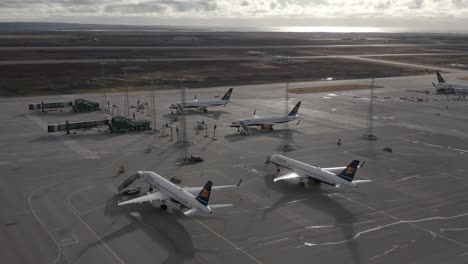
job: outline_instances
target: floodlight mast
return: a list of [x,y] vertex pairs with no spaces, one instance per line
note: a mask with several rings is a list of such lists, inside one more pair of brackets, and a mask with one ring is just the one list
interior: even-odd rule
[[373,107],[374,99],[374,78],[371,79],[370,96],[369,100],[368,117],[368,126],[367,126],[365,135],[362,137],[368,140],[376,140],[377,138],[374,133],[373,121],[374,115],[374,105]]
[[189,143],[187,139],[186,119],[185,108],[185,89],[183,85],[183,81],[182,80],[179,84],[180,92],[180,102],[178,106],[179,116],[180,116],[179,125],[179,135],[177,145],[179,146],[180,152],[179,160],[180,164],[184,164],[184,163],[188,162],[188,149]]

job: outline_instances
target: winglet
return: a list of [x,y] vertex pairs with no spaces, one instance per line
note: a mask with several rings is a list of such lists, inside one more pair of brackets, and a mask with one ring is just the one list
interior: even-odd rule
[[208,205],[210,195],[213,183],[211,181],[207,181],[207,182],[196,198],[196,200],[200,202],[202,204],[206,206]]
[[363,168],[366,163],[366,161],[364,161],[361,163],[362,164],[357,167],[362,168]]
[[237,185],[238,188],[241,184],[243,180],[243,178],[241,178]]
[[437,78],[439,83],[445,83],[445,81],[439,71],[436,72]]
[[221,99],[222,100],[229,100],[232,94],[233,90],[233,88],[230,88],[226,93]]

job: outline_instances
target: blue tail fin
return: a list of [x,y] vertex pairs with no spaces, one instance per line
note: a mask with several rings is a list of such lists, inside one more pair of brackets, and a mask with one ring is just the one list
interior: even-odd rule
[[296,116],[299,110],[301,103],[301,101],[299,101],[296,105],[291,111],[288,115],[289,116]]
[[208,205],[210,195],[213,183],[210,181],[208,181],[200,192],[198,196],[196,198],[200,203],[206,206]]
[[350,182],[353,180],[354,176],[359,165],[359,162],[361,162],[357,160],[353,160],[340,174],[336,175],[343,179]]
[[231,96],[233,89],[234,88],[230,88],[226,93],[221,99],[222,100],[229,100]]
[[445,83],[445,81],[441,75],[440,72],[436,72],[437,78],[439,83]]

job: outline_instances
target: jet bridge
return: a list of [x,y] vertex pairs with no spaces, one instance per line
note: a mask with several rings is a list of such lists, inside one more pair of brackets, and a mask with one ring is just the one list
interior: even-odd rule
[[124,189],[131,185],[134,182],[140,178],[140,175],[138,174],[134,174],[132,175],[117,187],[117,190],[120,192]]
[[75,112],[89,112],[96,111],[100,110],[99,103],[93,102],[80,98],[73,101],[65,102],[58,102],[46,103],[42,102],[39,104],[29,104],[29,111],[39,111],[43,112],[52,111],[61,111],[67,108],[71,108]]
[[70,130],[87,129],[96,128],[102,126],[107,126],[111,132],[119,132],[143,130],[149,130],[151,129],[149,120],[134,120],[124,117],[120,116],[116,116],[109,119],[99,120],[95,121],[73,122],[68,122],[68,121],[64,124],[58,124],[48,125],[48,132],[51,133],[56,132],[67,131],[68,134]]

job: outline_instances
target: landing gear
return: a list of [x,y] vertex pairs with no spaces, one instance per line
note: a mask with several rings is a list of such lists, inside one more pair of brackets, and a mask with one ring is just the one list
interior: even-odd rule
[[311,179],[307,182],[309,187],[311,188],[315,188],[320,189],[322,184],[322,182],[316,179]]
[[167,210],[168,206],[165,204],[161,204],[160,207],[162,210]]

